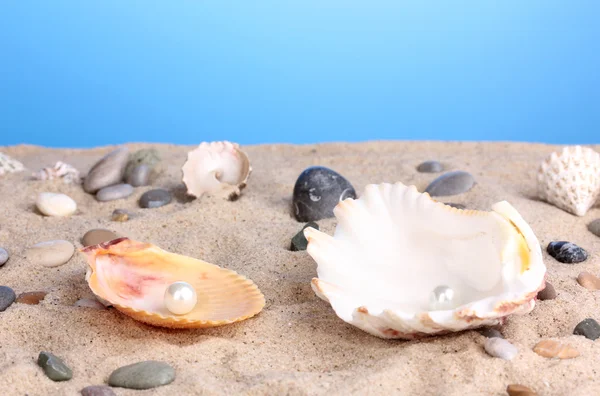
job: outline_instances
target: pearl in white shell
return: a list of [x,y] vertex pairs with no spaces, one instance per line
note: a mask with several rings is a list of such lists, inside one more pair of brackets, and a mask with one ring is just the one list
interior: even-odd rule
[[442,285],[435,288],[432,292],[430,296],[430,305],[431,309],[435,311],[440,310],[446,310],[453,309],[456,304],[456,294],[454,290],[448,286]]
[[165,304],[167,309],[174,314],[179,315],[187,314],[193,310],[197,303],[197,295],[195,290],[189,283],[181,281],[172,283],[166,290],[164,297]]

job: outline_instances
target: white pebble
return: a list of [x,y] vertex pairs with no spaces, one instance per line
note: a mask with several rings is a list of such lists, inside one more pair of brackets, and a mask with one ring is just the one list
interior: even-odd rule
[[516,347],[508,341],[504,339],[496,337],[486,339],[484,346],[485,351],[491,356],[500,358],[506,360],[511,360],[519,353]]
[[75,201],[65,194],[45,192],[39,195],[36,202],[36,206],[41,213],[48,216],[68,216],[74,213],[77,209],[77,205]]
[[68,262],[75,252],[75,247],[71,242],[63,240],[50,240],[52,241],[47,241],[36,244],[27,250],[25,255],[30,262],[47,267],[54,267],[62,265]]

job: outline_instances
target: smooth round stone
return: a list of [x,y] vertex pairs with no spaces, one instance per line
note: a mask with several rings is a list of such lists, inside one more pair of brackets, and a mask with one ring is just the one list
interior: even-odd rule
[[44,371],[47,377],[54,381],[64,381],[68,380],[72,378],[72,370],[59,358],[51,353],[47,352],[41,352],[38,357],[38,364]]
[[479,333],[482,335],[487,338],[504,338],[500,331],[494,328],[488,327],[485,328],[481,329],[480,328]]
[[506,391],[509,396],[537,396],[537,393],[525,386],[518,384],[510,384],[509,386],[508,384]]
[[62,265],[69,261],[75,252],[75,247],[71,242],[63,240],[50,240],[52,241],[47,241],[36,244],[27,250],[25,254],[26,257],[30,262],[47,267],[54,267]]
[[82,389],[81,391],[81,395],[84,396],[116,396],[115,392],[109,387],[107,386],[99,385],[95,385],[93,386],[88,386]]
[[44,291],[36,291],[34,292],[26,292],[21,294],[16,298],[15,302],[30,305],[36,305],[40,303],[46,296],[48,293]]
[[579,263],[585,261],[588,257],[587,252],[582,248],[570,242],[564,241],[558,241],[554,242],[550,242],[547,247],[547,252],[559,262],[571,264],[575,263]]
[[474,186],[475,182],[474,178],[470,173],[463,171],[452,171],[444,174],[433,180],[425,190],[431,196],[448,196],[455,195],[467,192]]
[[95,309],[102,310],[106,308],[103,304],[96,300],[85,298],[78,300],[74,305],[78,307],[90,308]]
[[548,282],[546,282],[545,288],[539,292],[538,293],[537,298],[542,301],[547,300],[552,300],[556,298],[557,294],[553,286]]
[[443,166],[440,162],[432,160],[428,161],[426,161],[417,166],[417,171],[423,173],[435,173],[443,171]]
[[152,171],[161,160],[160,156],[157,150],[152,148],[147,149],[141,149],[133,153],[129,156],[129,160],[127,164],[125,172],[126,180],[128,180],[134,168],[140,165],[144,165],[148,167],[149,171]]
[[122,182],[125,168],[129,157],[129,150],[125,147],[121,147],[109,153],[98,161],[90,170],[84,180],[83,187],[87,193],[94,193],[103,188]]
[[122,367],[112,372],[108,380],[109,385],[115,387],[121,387],[131,389],[136,389],[140,390],[153,388],[171,383],[175,378],[175,371],[173,367],[166,363],[157,361],[144,361]]
[[112,221],[123,222],[128,221],[130,216],[130,215],[128,211],[124,209],[115,209],[113,212],[111,217]]
[[136,166],[127,174],[126,179],[127,183],[135,187],[144,186],[148,184],[150,176],[151,168],[145,164],[141,164]]
[[534,346],[533,351],[539,355],[545,357],[549,358],[568,359],[575,358],[581,354],[573,347],[571,345],[554,340],[550,339],[544,339],[539,342]]
[[14,290],[9,287],[5,286],[0,286],[0,312],[4,311],[15,301],[16,297]]
[[573,334],[578,335],[582,335],[591,340],[595,340],[600,338],[600,324],[595,320],[591,318],[587,318],[579,323],[575,328]]
[[304,230],[309,227],[319,230],[318,224],[314,222],[310,222],[305,224],[301,231],[300,231],[292,238],[291,242],[291,246],[290,251],[303,251],[307,249],[308,242],[304,234]]
[[9,257],[8,251],[3,248],[0,247],[0,267],[1,267],[8,261]]
[[466,209],[466,206],[462,204],[454,203],[446,203],[444,204],[453,207],[457,209],[461,209],[462,210]]
[[356,198],[356,193],[354,187],[342,176],[338,173],[328,168],[320,166],[306,168],[298,178],[295,184],[293,194],[293,204],[294,214],[297,221],[304,222],[317,221],[322,219],[334,217],[333,210],[337,204],[347,198]]
[[47,216],[53,216],[64,217],[73,214],[77,208],[76,202],[71,198],[65,194],[45,192],[38,195],[36,202],[36,206],[41,213]]
[[139,204],[141,208],[157,208],[168,204],[172,201],[172,196],[170,192],[166,190],[162,189],[154,189],[146,192],[140,197]]
[[588,230],[598,237],[600,237],[600,219],[597,219],[593,221],[588,225]]
[[122,183],[102,188],[96,194],[96,199],[102,202],[111,201],[125,198],[129,196],[134,192],[134,188],[129,184]]
[[508,341],[502,338],[494,337],[492,338],[487,338],[484,344],[484,348],[487,353],[491,356],[500,358],[504,360],[512,360],[519,353],[516,347]]
[[82,243],[84,247],[97,245],[101,243],[110,241],[118,238],[117,234],[109,230],[105,229],[92,229],[85,233],[82,239]]
[[579,274],[577,278],[578,283],[583,287],[589,290],[600,290],[600,278],[586,271],[584,271]]

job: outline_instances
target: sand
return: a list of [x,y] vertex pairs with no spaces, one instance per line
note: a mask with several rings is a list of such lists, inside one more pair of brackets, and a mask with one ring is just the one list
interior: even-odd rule
[[[544,395],[592,395],[600,393],[600,343],[571,334],[576,324],[589,316],[600,321],[600,294],[580,287],[574,278],[583,270],[600,275],[600,238],[587,231],[587,224],[600,216],[600,208],[591,209],[585,217],[577,217],[535,199],[534,173],[540,160],[559,147],[535,144],[417,142],[376,142],[355,144],[244,146],[251,159],[254,171],[244,195],[236,203],[206,196],[194,202],[186,198],[180,182],[180,170],[190,146],[130,144],[129,148],[156,147],[163,157],[163,171],[150,187],[139,188],[126,200],[100,203],[79,186],[29,180],[28,171],[0,177],[0,245],[12,252],[9,262],[0,269],[0,283],[20,292],[46,290],[49,296],[38,306],[14,304],[0,315],[0,390],[2,395],[76,395],[85,386],[105,383],[113,369],[142,360],[162,360],[176,367],[177,379],[168,386],[142,391],[115,388],[117,395],[221,395],[226,394],[327,395],[504,395],[507,384],[521,383]],[[416,173],[415,166],[428,159],[442,160],[448,170],[467,170],[474,175],[478,183],[470,192],[445,199],[475,209],[489,209],[494,202],[508,199],[529,223],[542,244],[549,279],[559,294],[555,300],[538,302],[531,314],[510,317],[501,332],[520,349],[513,362],[489,357],[483,350],[484,337],[474,330],[415,341],[381,340],[341,321],[329,305],[314,295],[309,282],[316,274],[316,264],[306,252],[289,252],[290,239],[303,226],[291,216],[291,196],[295,180],[302,170],[311,165],[329,166],[347,177],[360,193],[367,183],[402,181],[423,190],[437,175]],[[77,299],[93,297],[84,279],[87,262],[79,252],[64,267],[43,268],[22,258],[26,249],[37,242],[53,239],[67,239],[81,247],[80,238],[91,228],[107,228],[133,239],[150,242],[170,251],[199,258],[242,273],[257,283],[267,299],[264,310],[252,319],[218,328],[193,330],[168,330],[139,323],[113,309],[101,311],[72,306]],[[23,162],[31,172],[60,160],[73,164],[85,174],[100,157],[115,147],[104,147],[91,150],[61,150],[27,146],[0,148],[3,152]],[[70,218],[47,218],[36,213],[33,206],[38,193],[45,191],[66,193],[78,202],[78,212]],[[586,262],[574,265],[560,264],[544,252],[547,243],[554,240],[569,240],[587,249],[591,256]],[[572,360],[550,360],[536,355],[531,348],[544,336],[569,341],[582,355]],[[60,383],[49,381],[35,362],[41,350],[50,351],[64,359],[74,372],[73,380]],[[137,199],[152,186],[175,190],[176,200],[159,209],[138,209]],[[110,221],[111,213],[117,208],[131,209],[137,216],[124,224]],[[318,221],[323,231],[333,233],[336,219]]]

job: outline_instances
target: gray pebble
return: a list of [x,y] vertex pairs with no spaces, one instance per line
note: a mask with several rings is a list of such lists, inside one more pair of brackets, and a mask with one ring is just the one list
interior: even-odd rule
[[94,193],[103,188],[122,182],[125,168],[129,157],[129,151],[126,147],[122,147],[115,150],[105,156],[94,165],[85,178],[83,185],[84,190],[89,193]]
[[9,287],[5,286],[0,286],[0,312],[4,311],[15,301],[16,297],[14,290]]
[[443,174],[431,182],[425,191],[431,196],[448,196],[460,194],[469,191],[474,186],[475,182],[474,178],[470,173],[463,171],[454,171]]
[[495,338],[493,337],[500,338],[504,338],[500,331],[494,328],[489,327],[485,327],[485,328],[479,330],[480,334],[487,338]]
[[141,149],[131,154],[127,163],[125,171],[125,178],[128,179],[130,174],[133,170],[133,169],[139,165],[146,165],[151,172],[161,160],[160,156],[157,150],[153,148],[149,148],[147,149]]
[[133,187],[128,184],[123,183],[101,188],[96,194],[96,199],[102,202],[111,201],[125,198],[131,195],[134,191]]
[[63,381],[68,380],[72,378],[72,371],[62,360],[51,353],[47,352],[40,352],[37,363],[44,371],[47,377],[54,381]]
[[145,208],[157,208],[166,205],[171,202],[172,196],[170,192],[166,190],[162,189],[155,189],[146,192],[142,195],[139,201],[140,207]]
[[175,378],[175,371],[173,367],[166,363],[157,361],[144,361],[122,367],[112,372],[108,380],[108,385],[116,387],[121,387],[131,389],[148,389],[153,388],[171,383]]
[[111,217],[112,221],[123,222],[128,221],[131,215],[128,210],[122,209],[115,209],[113,212]]
[[82,389],[81,391],[81,395],[84,396],[116,396],[115,392],[109,387],[107,386],[99,385],[95,385],[93,386],[88,386]]
[[35,244],[24,253],[29,262],[47,267],[54,267],[62,265],[68,262],[75,252],[75,247],[71,242],[63,240],[51,240]]
[[0,267],[1,267],[7,262],[9,258],[9,255],[6,249],[0,247]]
[[118,235],[111,231],[106,229],[93,229],[86,232],[82,238],[82,245],[85,247],[97,245],[106,242],[111,241],[118,238]]
[[593,233],[595,235],[599,237],[600,237],[600,219],[595,219],[597,220],[592,221],[588,226],[589,231]]
[[548,282],[546,282],[545,288],[539,292],[538,293],[537,298],[542,301],[547,300],[551,300],[556,298],[557,294],[554,287]]
[[141,164],[134,167],[126,176],[126,182],[135,187],[143,186],[147,185],[150,177],[151,168],[145,164]]
[[595,320],[591,318],[587,318],[579,323],[575,328],[573,334],[578,335],[582,335],[591,340],[595,340],[600,338],[600,324]]
[[431,160],[432,161],[426,161],[417,166],[417,171],[423,173],[435,173],[443,171],[443,167],[441,163],[440,162]]
[[500,358],[506,360],[511,360],[519,353],[516,347],[508,341],[504,339],[496,337],[491,338],[487,338],[484,344],[484,348],[487,353],[491,356]]

